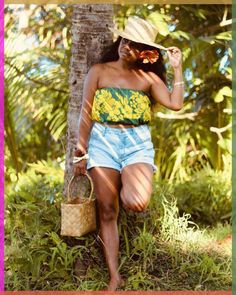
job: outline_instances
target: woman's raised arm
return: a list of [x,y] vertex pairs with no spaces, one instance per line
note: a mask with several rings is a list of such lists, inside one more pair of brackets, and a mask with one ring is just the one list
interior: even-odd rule
[[150,82],[151,82],[150,92],[154,100],[164,106],[172,110],[178,111],[183,107],[184,91],[184,85],[182,72],[181,51],[176,47],[169,47],[167,51],[170,63],[173,68],[174,74],[173,89],[171,93],[162,80],[158,76],[153,73],[149,73]]

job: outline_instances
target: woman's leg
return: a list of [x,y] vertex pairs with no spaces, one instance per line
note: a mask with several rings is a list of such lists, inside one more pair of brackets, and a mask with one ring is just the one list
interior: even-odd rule
[[98,205],[100,225],[100,233],[103,244],[104,251],[107,264],[109,271],[110,277],[110,281],[108,286],[108,290],[116,290],[121,283],[121,279],[118,270],[118,262],[119,240],[118,233],[117,220],[119,209],[119,196],[121,184],[121,179],[119,171],[111,168],[99,167],[94,167],[88,170],[92,178],[93,182]]
[[138,212],[141,212],[146,209],[150,200],[152,189],[153,168],[150,164],[142,163],[135,163],[124,167],[121,172],[122,187],[121,192],[121,199],[125,208]]

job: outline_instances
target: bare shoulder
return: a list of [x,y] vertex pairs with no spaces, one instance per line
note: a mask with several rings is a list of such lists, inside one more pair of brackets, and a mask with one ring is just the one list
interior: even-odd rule
[[151,82],[150,84],[156,83],[155,84],[157,83],[160,84],[160,83],[162,84],[163,82],[159,76],[153,72],[149,71],[150,72],[147,72],[149,79],[150,77],[150,82]]
[[92,65],[90,69],[89,70],[88,75],[99,75],[102,70],[104,69],[104,65],[100,63],[99,63]]

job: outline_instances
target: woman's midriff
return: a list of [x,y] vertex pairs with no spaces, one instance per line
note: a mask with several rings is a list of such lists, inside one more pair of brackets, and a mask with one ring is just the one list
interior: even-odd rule
[[95,122],[100,124],[104,126],[107,126],[113,128],[133,128],[139,126],[144,124],[135,125],[133,124],[111,124],[102,122],[94,121]]

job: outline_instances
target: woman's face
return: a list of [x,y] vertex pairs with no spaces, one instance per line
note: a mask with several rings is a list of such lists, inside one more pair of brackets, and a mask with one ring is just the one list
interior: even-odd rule
[[139,57],[139,55],[143,49],[143,44],[139,43],[123,38],[122,38],[119,45],[118,52],[120,58],[127,61],[128,62],[136,62]]

